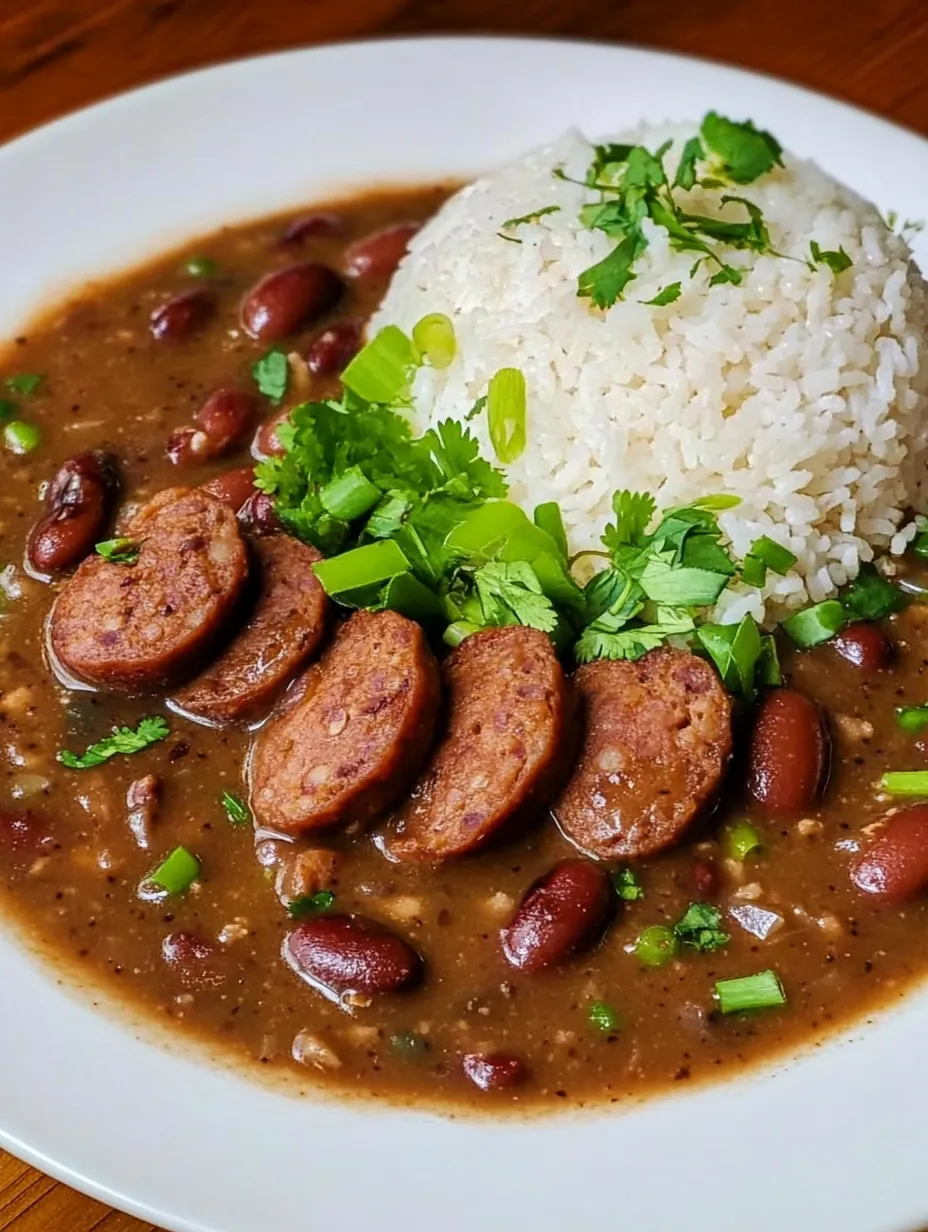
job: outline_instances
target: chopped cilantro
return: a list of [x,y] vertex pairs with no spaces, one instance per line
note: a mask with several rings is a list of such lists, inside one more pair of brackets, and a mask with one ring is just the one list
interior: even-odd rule
[[653,306],[665,306],[673,303],[680,297],[682,285],[679,281],[663,287],[651,300],[643,301],[646,305]]
[[577,296],[590,298],[594,306],[603,309],[610,307],[621,297],[625,288],[635,276],[632,268],[647,246],[647,239],[638,231],[625,237],[615,249],[600,261],[579,275]]
[[782,147],[770,133],[757,129],[751,121],[735,122],[711,110],[704,118],[700,130],[703,141],[713,159],[712,174],[740,184],[751,183],[777,166],[782,166]]
[[324,912],[330,908],[335,900],[335,895],[332,891],[324,890],[312,894],[300,896],[290,900],[287,904],[287,911],[290,918],[298,920],[306,917]]
[[117,755],[133,754],[167,738],[170,732],[167,722],[160,716],[142,718],[136,728],[123,727],[114,729],[113,733],[88,748],[84,754],[77,755],[67,750],[60,750],[57,757],[59,762],[69,768],[78,770],[92,768]]
[[251,813],[245,801],[239,794],[223,791],[220,798],[221,803],[229,820],[233,825],[241,826],[251,823]]
[[753,617],[746,613],[738,625],[702,624],[697,631],[698,640],[710,656],[727,688],[733,693],[742,696],[748,703],[755,698],[758,678],[764,684],[764,662],[766,654],[776,653],[765,648],[774,644],[770,635],[763,635]]
[[127,537],[119,537],[96,544],[95,551],[106,560],[117,564],[134,565],[139,558],[141,546],[137,541]]
[[[524,215],[503,221],[500,225],[501,232],[509,230],[524,225],[537,223],[539,219],[560,211],[561,207],[557,205],[549,205]],[[504,239],[513,240],[518,243],[523,242],[518,238],[501,234],[500,237]]]
[[611,879],[617,895],[624,901],[636,901],[644,898],[644,890],[633,869],[626,867],[613,872]]
[[42,382],[44,378],[42,374],[29,373],[13,374],[3,382],[10,391],[20,396],[27,397],[33,394]]
[[679,944],[688,946],[702,953],[708,953],[726,946],[731,936],[722,927],[722,913],[718,908],[710,904],[693,901],[681,918],[673,927],[673,934]]
[[856,619],[867,621],[875,621],[899,611],[906,605],[906,597],[890,582],[883,578],[872,563],[867,562],[862,564],[856,578],[844,591],[841,596],[841,602],[846,612]]
[[852,266],[852,260],[841,246],[837,251],[826,251],[821,249],[815,240],[810,242],[811,265],[819,264],[827,266],[834,274],[840,274]]
[[474,584],[483,610],[484,622],[488,625],[505,625],[516,623],[536,628],[549,634],[557,628],[558,616],[551,600],[544,594],[534,569],[525,561],[502,562],[494,561],[479,568],[474,575]]
[[287,390],[289,379],[289,363],[285,353],[277,349],[272,349],[252,365],[252,372],[259,389],[275,406],[280,405]]

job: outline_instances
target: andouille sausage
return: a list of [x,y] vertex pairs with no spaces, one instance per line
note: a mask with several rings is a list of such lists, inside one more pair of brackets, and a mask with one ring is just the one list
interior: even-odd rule
[[416,776],[433,738],[440,698],[439,671],[419,625],[391,611],[375,613],[362,611],[354,614],[342,627],[324,658],[293,685],[298,699],[258,734],[251,765],[252,806],[257,820],[263,827],[285,833],[299,833],[342,822],[364,821],[395,804]]
[[116,564],[98,556],[85,560],[63,589],[51,613],[49,627],[50,647],[63,668],[76,678],[104,689],[134,691],[174,685],[194,672],[210,652],[239,603],[248,577],[248,557],[235,514],[221,501],[200,489],[170,488],[158,494],[134,516],[124,533],[141,548],[136,564]]
[[564,833],[583,851],[606,860],[646,857],[678,841],[704,806],[714,797],[731,755],[731,701],[712,667],[691,653],[667,648],[653,651],[636,661],[600,661],[579,667],[574,677],[585,711],[586,731],[579,764],[553,811]]
[[81,453],[63,463],[49,484],[45,497],[46,510],[33,527],[27,543],[27,556],[30,564],[37,572],[45,574],[73,567],[92,551],[95,544],[103,535],[119,485],[117,466],[114,456],[101,451],[93,450]]
[[258,601],[241,629],[216,660],[171,699],[174,706],[185,713],[214,724],[256,719],[268,710],[274,699],[315,654],[325,636],[330,604],[311,567],[322,557],[316,549],[281,533],[254,540],[253,561],[258,565]]
[[450,695],[450,712],[445,739],[411,795],[398,812],[383,843],[390,858],[432,863],[482,848],[505,824],[543,804],[557,791],[571,748],[572,710],[568,685],[549,639],[541,631],[517,625],[474,633],[452,652],[445,664],[445,682]]

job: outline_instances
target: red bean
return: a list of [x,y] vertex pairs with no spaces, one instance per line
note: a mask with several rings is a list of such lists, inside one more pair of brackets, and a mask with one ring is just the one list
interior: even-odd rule
[[211,394],[197,413],[195,426],[183,428],[174,432],[169,439],[167,454],[176,465],[187,465],[218,457],[237,446],[249,431],[256,414],[257,402],[253,395],[230,389],[219,389]]
[[333,236],[341,234],[344,229],[344,220],[339,214],[318,211],[297,217],[288,226],[282,238],[282,244],[296,244],[309,237],[322,236]]
[[399,991],[417,983],[421,977],[422,963],[417,953],[399,936],[360,916],[324,915],[303,922],[288,935],[284,947],[286,959],[300,976],[329,999],[337,1001],[345,994],[354,993],[369,995]]
[[360,348],[361,338],[361,328],[359,323],[350,321],[336,323],[323,331],[313,342],[309,348],[306,358],[308,368],[313,374],[321,376],[341,373]]
[[200,485],[203,489],[224,502],[238,514],[249,498],[255,495],[254,480],[254,467],[247,466],[223,472]]
[[847,628],[830,643],[845,660],[856,666],[871,671],[881,670],[888,666],[892,656],[892,645],[875,625],[867,623],[854,623]]
[[211,942],[198,933],[187,931],[177,931],[164,938],[162,945],[162,956],[167,966],[177,973],[186,986],[215,986],[223,981],[216,965],[216,952]]
[[342,284],[337,274],[325,265],[311,262],[294,265],[268,274],[249,291],[242,303],[241,318],[243,327],[250,336],[261,341],[272,342],[285,338],[327,311],[337,302],[342,290]]
[[757,801],[773,814],[798,813],[809,808],[823,789],[828,770],[829,740],[823,719],[817,707],[804,696],[787,688],[772,691],[760,706],[755,723],[749,752],[748,789]]
[[718,873],[713,864],[700,860],[694,860],[691,869],[691,876],[694,889],[699,896],[705,898],[714,896],[718,889],[719,884]]
[[289,411],[284,410],[273,416],[260,425],[256,433],[252,446],[252,454],[259,458],[264,458],[272,456],[281,456],[286,452],[278,436],[277,431],[279,427],[289,416]]
[[352,278],[386,279],[390,277],[407,250],[410,241],[420,228],[419,224],[410,223],[397,225],[373,233],[350,245],[345,254],[345,272]]
[[34,525],[27,542],[27,557],[34,569],[41,573],[51,573],[75,565],[91,551],[103,532],[118,488],[118,476],[114,460],[110,455],[97,451],[88,451],[71,458],[59,468],[49,485],[46,495],[46,511]]
[[265,493],[256,491],[245,502],[238,511],[238,517],[241,525],[256,535],[271,534],[281,530],[282,525],[276,513],[273,499]]
[[150,321],[150,332],[155,339],[173,341],[185,338],[199,329],[208,321],[215,311],[215,302],[212,296],[201,287],[174,295],[164,304],[153,312]]
[[470,1053],[463,1057],[463,1069],[468,1078],[483,1091],[500,1090],[515,1087],[525,1080],[526,1073],[524,1065],[518,1058],[502,1053]]
[[850,877],[856,888],[878,902],[894,905],[902,903],[914,896],[928,884],[928,804],[905,809],[890,816],[886,826],[868,846],[854,858],[850,867]]
[[602,867],[584,859],[568,859],[558,864],[531,887],[510,924],[500,933],[505,957],[512,966],[528,972],[534,972],[562,960],[575,950],[585,948],[597,939],[607,922],[615,901],[608,875]]
[[0,810],[0,850],[3,854],[4,863],[19,869],[30,865],[37,856],[54,845],[50,824],[47,819],[29,810],[19,812]]

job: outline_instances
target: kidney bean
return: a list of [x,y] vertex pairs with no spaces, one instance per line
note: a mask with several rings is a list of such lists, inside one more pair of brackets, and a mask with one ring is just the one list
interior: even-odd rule
[[127,816],[127,825],[137,844],[143,851],[150,847],[152,829],[158,813],[161,798],[162,782],[160,776],[149,774],[133,781],[128,787],[126,796]]
[[359,323],[350,321],[336,323],[323,331],[310,346],[306,357],[307,365],[311,373],[321,376],[341,373],[360,348],[361,340],[361,327]]
[[212,295],[201,287],[173,295],[168,301],[153,312],[150,319],[150,332],[156,340],[176,341],[185,338],[202,327],[215,312],[215,301]]
[[167,454],[176,465],[186,465],[218,457],[238,445],[250,429],[257,410],[257,401],[252,395],[231,389],[218,389],[209,396],[196,415],[196,425],[175,431],[169,439]]
[[265,493],[256,491],[245,502],[238,511],[238,518],[241,525],[253,533],[258,535],[275,533],[283,529],[275,510],[273,498]]
[[525,1066],[518,1058],[502,1053],[473,1053],[464,1055],[462,1065],[466,1076],[478,1087],[484,1091],[500,1090],[515,1087],[525,1080],[526,1074]]
[[393,226],[373,233],[349,246],[345,254],[345,271],[350,278],[361,278],[386,279],[390,277],[407,250],[410,241],[420,228],[419,224],[409,223]]
[[503,951],[510,965],[528,972],[534,972],[562,960],[575,950],[584,948],[596,940],[607,922],[615,901],[608,875],[602,867],[584,859],[567,859],[558,864],[530,888],[509,926],[501,930]]
[[248,499],[255,494],[253,465],[224,471],[200,485],[204,490],[225,503],[238,514]]
[[165,963],[178,974],[185,985],[193,987],[200,986],[214,986],[222,982],[222,977],[216,966],[216,953],[213,944],[201,935],[191,931],[177,931],[164,938],[162,945],[162,956]]
[[894,905],[902,903],[911,898],[928,884],[928,805],[919,805],[899,811],[889,817],[886,826],[867,847],[856,856],[850,866],[850,877],[856,888],[878,902]]
[[0,810],[0,849],[3,853],[5,861],[10,862],[16,869],[30,865],[37,856],[54,845],[50,824],[46,818],[29,810],[19,812]]
[[419,955],[399,936],[360,916],[323,915],[303,922],[289,934],[284,944],[284,955],[291,966],[305,981],[331,1000],[337,1001],[346,993],[376,994],[400,991],[417,983],[421,977],[422,965]]
[[285,410],[278,413],[260,425],[255,435],[252,445],[252,454],[260,459],[273,456],[282,456],[285,452],[277,433],[278,427],[289,417],[289,411]]
[[714,865],[706,861],[694,860],[691,869],[691,877],[694,889],[700,897],[711,897],[717,892],[719,884],[718,874]]
[[45,498],[46,510],[31,530],[27,544],[27,558],[39,573],[50,573],[75,565],[91,551],[103,532],[118,488],[118,475],[114,459],[110,455],[97,451],[87,451],[68,460],[58,470],[49,485]]
[[855,666],[872,671],[881,670],[888,666],[892,656],[892,645],[875,625],[868,623],[855,623],[846,628],[843,633],[834,638],[831,644],[842,657]]
[[335,236],[341,234],[344,229],[344,219],[340,215],[329,212],[318,211],[297,217],[290,223],[285,231],[281,242],[288,245],[300,243],[304,238],[319,236]]
[[328,267],[319,263],[310,262],[290,266],[270,273],[257,283],[244,298],[241,309],[242,326],[250,336],[261,341],[272,342],[285,338],[327,311],[336,303],[342,291],[342,283],[337,274]]
[[804,696],[787,688],[772,691],[762,703],[757,713],[749,751],[748,788],[753,797],[771,814],[787,814],[800,812],[809,808],[824,787],[829,762],[829,740],[823,718],[816,706]]

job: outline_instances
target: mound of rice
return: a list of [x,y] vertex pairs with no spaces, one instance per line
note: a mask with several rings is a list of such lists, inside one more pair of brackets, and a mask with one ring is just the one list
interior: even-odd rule
[[[576,131],[463,189],[418,233],[372,326],[394,323],[408,331],[425,313],[445,312],[454,324],[459,353],[447,371],[420,370],[412,393],[420,428],[447,417],[462,419],[501,366],[521,368],[528,392],[528,447],[507,471],[513,494],[528,510],[542,501],[560,501],[573,551],[598,546],[615,488],[649,489],[662,509],[723,491],[741,496],[742,504],[719,519],[738,557],[763,533],[791,549],[799,561],[788,577],[769,576],[764,593],[734,587],[723,594],[716,617],[731,622],[747,612],[767,622],[831,596],[878,552],[901,553],[915,531],[906,513],[922,507],[928,457],[928,293],[905,241],[889,230],[876,209],[809,163],[784,155],[785,166],[736,191],[761,207],[776,251],[799,260],[728,251],[728,260],[748,269],[741,285],[710,286],[704,268],[691,278],[694,254],[673,252],[664,231],[647,222],[648,247],[622,300],[603,313],[576,295],[578,274],[611,252],[616,241],[579,225],[579,210],[594,194],[551,175],[556,166],[581,179],[592,158],[592,146]],[[672,165],[695,126],[647,127],[612,139],[656,147],[673,137]],[[842,274],[805,264],[812,238],[825,250],[844,248],[854,264]],[[523,243],[508,242],[498,235],[502,222],[555,204],[561,209],[513,232]],[[683,200],[691,212],[719,214],[719,194],[696,189]],[[643,303],[677,280],[684,286],[677,302],[659,309]],[[486,456],[493,457],[484,414],[471,421]]]

